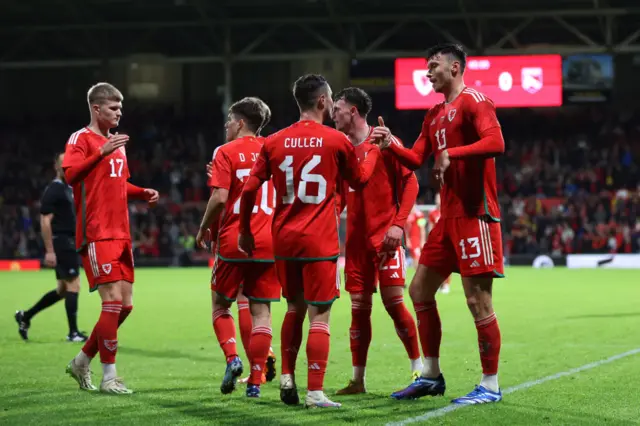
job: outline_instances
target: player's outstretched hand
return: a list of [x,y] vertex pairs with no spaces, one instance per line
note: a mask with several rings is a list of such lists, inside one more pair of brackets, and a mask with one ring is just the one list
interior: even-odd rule
[[432,170],[432,178],[435,189],[440,189],[444,184],[444,175],[449,166],[451,162],[449,156],[448,151],[445,149],[438,155],[436,157],[434,166]]
[[100,152],[102,156],[106,156],[110,154],[119,148],[124,146],[129,140],[129,135],[115,133],[115,134],[110,136],[109,140],[100,148]]
[[45,255],[44,262],[46,266],[52,268],[56,267],[57,263],[57,258],[55,252],[47,252]]
[[211,178],[212,176],[212,162],[208,162],[206,166],[206,173],[208,178]]
[[383,241],[382,250],[384,252],[394,252],[397,247],[401,245],[404,232],[402,228],[396,225],[392,225],[388,230]]
[[253,235],[245,233],[240,233],[238,237],[238,244],[239,250],[246,254],[251,258],[255,249],[255,241]]
[[149,188],[145,188],[144,191],[146,198],[150,207],[155,207],[159,199],[159,193],[157,190]]
[[371,136],[370,136],[381,149],[385,149],[390,145],[391,141],[391,132],[389,128],[385,126],[384,121],[382,117],[378,117],[378,122],[379,126],[375,127],[372,131]]
[[208,249],[208,246],[211,240],[211,234],[210,229],[204,229],[200,228],[196,237],[196,246],[201,248],[204,249]]

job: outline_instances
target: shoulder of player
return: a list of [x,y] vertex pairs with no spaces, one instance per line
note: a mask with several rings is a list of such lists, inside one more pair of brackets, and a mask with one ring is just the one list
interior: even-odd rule
[[332,142],[338,144],[338,146],[343,146],[341,145],[346,144],[351,147],[352,145],[347,136],[342,132],[330,126],[322,125],[322,133],[323,131],[322,137],[327,139],[327,141]]
[[488,97],[475,89],[467,87],[462,91],[461,95],[460,95],[465,107],[469,109],[473,109],[482,104],[486,104],[494,106],[494,102]]
[[423,123],[429,123],[435,119],[438,115],[444,108],[445,102],[443,101],[435,105],[428,110],[426,111]]
[[86,140],[86,138],[90,135],[90,131],[85,127],[85,128],[80,129],[75,132],[71,134],[67,142],[68,145],[76,145],[80,142],[82,142]]

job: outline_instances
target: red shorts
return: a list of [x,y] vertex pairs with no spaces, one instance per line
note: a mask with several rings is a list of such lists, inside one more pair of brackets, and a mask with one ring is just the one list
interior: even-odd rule
[[345,266],[346,284],[345,288],[348,293],[373,293],[377,291],[377,285],[379,280],[381,287],[404,286],[406,273],[405,264],[405,252],[403,247],[398,247],[392,255],[384,253],[379,254],[374,251],[364,250],[352,250],[352,253],[347,253]]
[[306,261],[276,260],[276,269],[279,281],[282,287],[283,297],[288,300],[294,300],[297,294],[303,292],[305,302],[312,305],[330,304],[340,296],[340,279],[336,260]]
[[421,255],[419,263],[435,270],[445,278],[452,272],[459,272],[463,277],[490,274],[496,277],[504,277],[502,241],[500,222],[492,222],[482,218],[463,217],[459,218],[441,218],[429,234]]
[[82,263],[90,286],[90,291],[95,291],[99,285],[123,280],[132,283],[134,282],[134,264],[131,240],[102,240],[100,241],[90,242],[81,252]]
[[212,273],[211,290],[230,301],[235,301],[241,288],[244,295],[246,295],[249,299],[257,301],[279,301],[280,297],[280,286],[276,275],[274,263],[270,262],[231,262],[223,260],[216,256]]

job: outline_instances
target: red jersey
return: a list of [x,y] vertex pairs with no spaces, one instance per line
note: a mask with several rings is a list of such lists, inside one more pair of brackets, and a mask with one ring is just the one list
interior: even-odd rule
[[416,208],[414,208],[407,218],[407,222],[406,226],[408,237],[412,247],[412,249],[414,245],[420,245],[422,236],[421,233],[421,228],[425,226],[425,216],[421,211]]
[[500,130],[500,125],[497,119],[493,102],[482,94],[471,88],[465,88],[451,103],[439,103],[426,113],[421,133],[412,150],[425,160],[432,153],[437,155],[446,148],[449,152],[452,161],[444,176],[444,184],[441,190],[441,210],[443,218],[489,216],[496,220],[500,218],[500,213],[497,194],[495,159],[478,156],[454,158],[454,153],[456,148],[472,144],[480,140],[487,131]]
[[441,214],[440,210],[436,208],[432,210],[429,214],[428,219],[429,223],[431,226],[431,228],[440,220]]
[[[108,155],[102,158],[82,181],[72,185],[77,219],[76,224],[76,248],[80,250],[89,243],[102,240],[121,239],[131,240],[127,196],[127,181],[130,177],[127,161],[125,148],[121,147]],[[89,157],[96,154],[109,139],[94,132],[86,127],[72,134],[67,143],[62,167],[64,169],[77,165]]]
[[[365,248],[371,250],[379,251],[388,229],[395,223],[404,228],[408,210],[404,213],[400,223],[396,223],[396,216],[399,212],[401,198],[403,193],[404,181],[414,173],[400,164],[397,158],[390,151],[384,150],[376,163],[371,176],[366,185],[354,190],[350,188],[347,198],[347,237],[346,246],[357,250]],[[372,140],[369,138],[354,147],[359,161],[364,161],[368,152],[373,148]],[[393,143],[402,144],[397,138],[393,137]],[[409,203],[409,209],[415,202],[415,198]]]
[[271,233],[272,221],[275,203],[275,191],[271,181],[266,181],[259,190],[257,198],[259,204],[254,206],[251,221],[251,226],[255,240],[255,251],[252,259],[238,250],[240,198],[244,184],[248,177],[262,147],[264,138],[248,136],[237,139],[217,148],[213,153],[212,176],[208,182],[208,186],[226,189],[229,191],[228,199],[219,221],[216,246],[218,255],[222,260],[231,261],[273,261],[273,247]]
[[[251,174],[264,182],[272,177],[277,196],[272,231],[276,259],[291,260],[329,260],[336,259],[340,253],[338,233],[340,201],[339,190],[343,177],[354,187],[367,181],[367,173],[362,173],[353,147],[345,135],[337,130],[310,120],[302,120],[268,137],[256,162]],[[375,148],[363,166],[371,173],[372,163],[378,158],[379,150]]]

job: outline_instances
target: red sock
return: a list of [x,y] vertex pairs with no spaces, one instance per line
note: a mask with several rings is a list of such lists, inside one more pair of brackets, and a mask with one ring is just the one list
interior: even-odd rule
[[368,302],[354,301],[352,303],[352,320],[350,330],[350,347],[352,355],[352,365],[365,368],[369,349],[372,338],[372,333],[371,318],[372,306]]
[[102,311],[97,324],[94,330],[96,334],[98,348],[100,355],[101,363],[106,364],[114,364],[116,356],[118,344],[117,334],[118,326],[118,321],[122,307],[122,301],[102,302]]
[[418,331],[424,356],[426,357],[439,358],[439,352],[442,334],[441,323],[437,308],[436,301],[431,302],[419,303],[414,303],[414,309],[415,309],[418,322]]
[[214,311],[212,317],[214,330],[217,338],[226,358],[227,362],[228,362],[237,356],[236,339],[236,334],[235,325],[230,310],[221,308]]
[[120,327],[131,313],[133,308],[133,306],[122,306],[122,310],[121,310],[118,322],[118,327]]
[[95,357],[98,352],[98,348],[96,332],[97,323],[90,336],[82,347],[82,351],[91,359]]
[[394,322],[397,334],[404,345],[410,360],[420,359],[420,352],[415,322],[412,316],[404,304],[403,296],[396,296],[385,302],[385,307],[388,313]]
[[501,345],[501,336],[495,312],[489,316],[475,322],[476,327],[478,334],[478,339],[481,363],[483,370],[483,374],[488,375],[493,375],[497,374],[498,370],[499,357]]
[[252,317],[250,312],[249,305],[248,301],[237,302],[238,312],[238,319],[239,329],[243,347],[248,359],[250,359],[250,340],[253,326],[252,321]]
[[[98,340],[97,342],[95,327],[90,336],[85,343],[82,350],[89,358],[94,358],[98,352]],[[131,312],[134,306],[122,306],[119,317],[118,322],[118,328],[124,322]]]
[[329,355],[330,339],[329,325],[321,322],[313,322],[310,326],[307,344],[308,374],[308,391],[322,391],[325,373]]
[[249,351],[251,366],[251,371],[249,381],[250,384],[259,385],[262,383],[262,377],[272,340],[272,329],[269,327],[254,327],[251,335]]
[[298,354],[302,340],[302,330],[304,322],[304,314],[299,316],[295,311],[288,311],[285,315],[282,325],[281,332],[281,370],[282,374],[294,374]]

